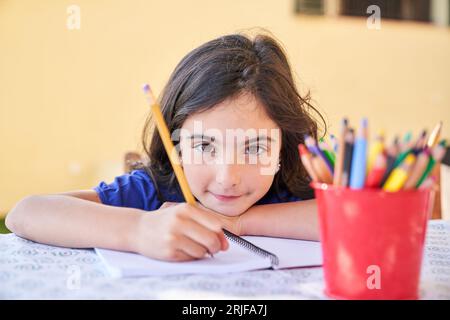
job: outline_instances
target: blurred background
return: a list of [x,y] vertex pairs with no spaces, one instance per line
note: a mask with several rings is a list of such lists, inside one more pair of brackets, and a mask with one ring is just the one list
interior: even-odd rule
[[369,118],[373,136],[377,129],[384,129],[388,138],[411,130],[416,135],[424,128],[431,130],[440,119],[444,121],[443,136],[448,138],[450,114],[450,0],[390,0],[386,1],[308,0],[193,0],[189,1],[123,0],[44,0],[38,1],[0,0],[0,217],[5,215],[19,199],[27,195],[91,188],[103,180],[108,181],[123,173],[124,154],[129,151],[141,151],[140,135],[148,109],[140,87],[148,81],[157,93],[161,90],[175,66],[188,52],[207,41],[225,34],[240,32],[255,34],[264,29],[272,33],[284,46],[296,75],[296,80],[301,92],[310,90],[314,103],[325,116],[331,132],[337,132],[341,118],[346,115],[354,125],[365,115]]

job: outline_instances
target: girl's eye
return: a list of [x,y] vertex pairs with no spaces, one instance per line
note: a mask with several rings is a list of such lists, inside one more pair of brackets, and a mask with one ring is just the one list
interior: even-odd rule
[[267,150],[266,149],[264,146],[258,145],[253,145],[251,146],[246,147],[245,153],[251,155],[259,155]]
[[194,150],[195,149],[198,151],[208,153],[214,153],[215,151],[213,146],[212,145],[212,144],[205,142],[198,144],[194,146]]

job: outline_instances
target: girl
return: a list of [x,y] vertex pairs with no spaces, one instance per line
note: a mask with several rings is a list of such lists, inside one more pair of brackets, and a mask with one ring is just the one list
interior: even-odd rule
[[[297,149],[306,134],[317,138],[317,124],[309,114],[310,109],[319,114],[309,103],[309,96],[301,97],[296,88],[286,56],[275,40],[265,35],[258,35],[254,39],[238,34],[221,37],[208,42],[189,53],[177,66],[163,91],[160,101],[161,109],[178,150],[189,185],[199,205],[192,206],[185,203],[161,140],[149,116],[143,132],[143,144],[148,160],[130,173],[117,177],[111,185],[102,182],[92,190],[83,190],[50,195],[27,196],[15,206],[6,218],[6,226],[18,235],[35,241],[54,245],[83,248],[100,247],[135,252],[157,259],[179,261],[201,258],[208,253],[215,253],[228,247],[222,227],[240,235],[260,235],[318,240],[316,205],[306,172],[301,164]],[[238,137],[241,132],[250,134]]]

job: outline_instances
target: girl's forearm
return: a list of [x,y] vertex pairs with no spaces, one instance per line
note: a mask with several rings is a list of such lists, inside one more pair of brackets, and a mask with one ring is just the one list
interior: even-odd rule
[[240,219],[241,235],[255,235],[279,237],[292,238],[310,240],[319,240],[319,230],[316,200],[312,200],[262,205],[257,205],[252,207],[243,214]]
[[138,220],[144,212],[136,209],[109,206],[65,195],[39,195],[26,197],[16,205],[6,217],[6,223],[8,228],[19,236],[35,241],[52,245],[77,248],[83,248],[100,247],[128,251],[134,251],[132,239]]

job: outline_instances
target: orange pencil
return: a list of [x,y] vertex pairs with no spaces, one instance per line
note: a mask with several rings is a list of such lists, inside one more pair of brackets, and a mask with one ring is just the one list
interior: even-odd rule
[[165,122],[159,106],[151,90],[149,85],[145,85],[143,89],[147,96],[148,101],[151,107],[152,113],[155,119],[156,125],[162,141],[179,184],[184,197],[187,203],[192,205],[196,205],[195,199],[191,191],[186,178],[184,174],[178,154],[173,144],[171,139],[169,130]]
[[312,156],[310,152],[309,152],[304,144],[299,144],[298,147],[301,160],[306,170],[312,179],[313,182],[319,182],[319,178],[315,171],[314,170],[311,161]]
[[313,169],[317,174],[320,181],[324,183],[330,184],[333,182],[333,178],[329,169],[327,165],[323,159],[319,156],[313,156],[311,160]]

